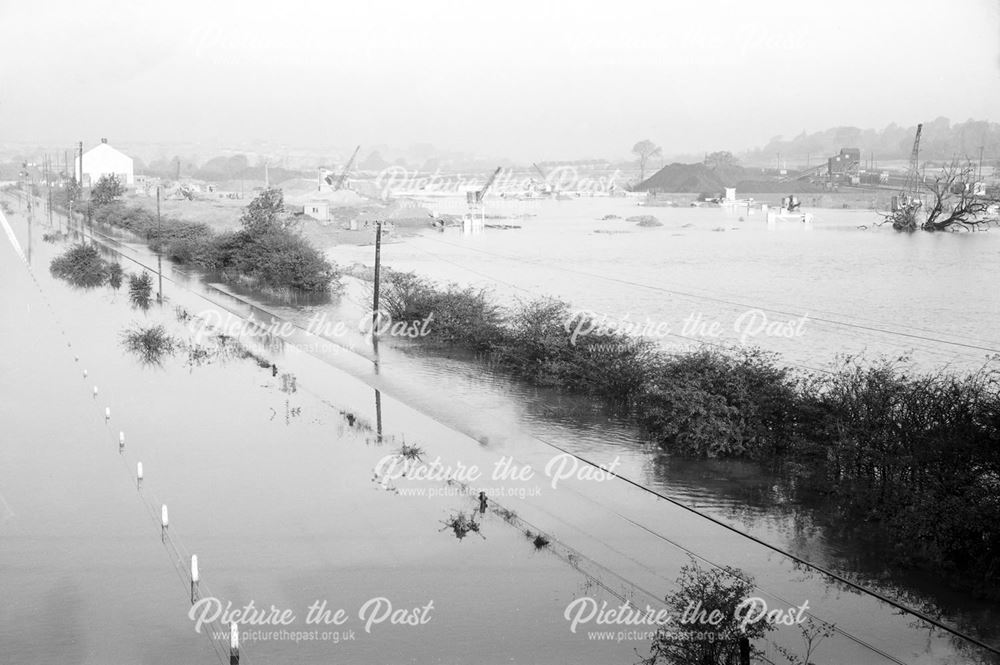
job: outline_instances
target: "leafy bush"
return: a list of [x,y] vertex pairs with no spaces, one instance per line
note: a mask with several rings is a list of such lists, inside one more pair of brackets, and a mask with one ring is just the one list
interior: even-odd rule
[[713,457],[736,456],[760,456],[790,449],[797,443],[796,419],[799,408],[799,395],[795,381],[786,369],[776,365],[773,357],[754,349],[729,352],[703,349],[692,353],[660,357],[652,380],[639,399],[640,420],[660,444],[689,454]]
[[242,266],[240,272],[269,285],[290,287],[307,291],[327,291],[336,274],[334,268],[321,252],[310,244],[305,238],[286,231],[275,231],[254,238],[244,246],[249,249],[249,253],[238,257],[238,264]]
[[[650,655],[642,660],[643,665],[728,665],[739,662],[739,640],[744,637],[751,642],[761,638],[775,627],[766,621],[749,622],[741,629],[746,610],[740,606],[754,595],[755,587],[753,578],[743,571],[731,567],[703,569],[693,559],[691,564],[684,566],[678,579],[678,589],[665,599],[671,616],[678,619],[657,632],[650,649]],[[702,615],[690,616],[691,607],[696,607]],[[707,620],[716,612],[719,621],[712,623]],[[751,645],[751,653],[761,653]]]
[[50,272],[55,276],[68,281],[73,285],[85,288],[93,288],[103,285],[108,277],[108,266],[94,246],[85,244],[80,244],[72,247],[63,254],[53,259],[50,264]]
[[129,275],[129,296],[133,306],[145,310],[149,308],[152,300],[152,292],[153,282],[152,277],[145,271],[140,275]]
[[92,206],[92,213],[93,221],[99,223],[124,229],[146,238],[151,229],[156,229],[156,221],[155,214],[140,206],[131,206],[119,201],[115,201],[104,205]]
[[656,359],[656,345],[651,341],[611,332],[599,335],[574,337],[572,331],[581,321],[580,315],[573,313],[567,302],[551,299],[542,299],[521,304],[508,314],[503,338],[496,351],[497,362],[517,375],[543,385],[563,387],[585,394],[598,395],[619,404],[630,404],[647,385]]
[[1000,372],[986,369],[966,374],[943,373],[911,375],[896,361],[882,361],[868,367],[852,357],[838,371],[821,380],[815,397],[826,457],[826,481],[835,493],[839,508],[848,518],[880,522],[896,546],[894,556],[900,562],[953,574],[978,591],[1000,597],[996,574],[1000,571],[1000,431]]
[[117,201],[125,192],[125,188],[116,176],[112,174],[110,175],[102,175],[93,187],[91,191],[91,200],[97,206],[103,206]]
[[452,284],[441,290],[427,280],[418,277],[412,273],[388,271],[381,288],[380,307],[395,322],[415,322],[431,320],[427,327],[430,338],[436,342],[455,344],[477,351],[488,351],[493,349],[501,334],[502,313],[499,307],[492,303],[487,292],[470,287],[462,288]]
[[108,267],[107,274],[108,284],[117,291],[121,286],[124,272],[122,266],[117,262],[109,265]]

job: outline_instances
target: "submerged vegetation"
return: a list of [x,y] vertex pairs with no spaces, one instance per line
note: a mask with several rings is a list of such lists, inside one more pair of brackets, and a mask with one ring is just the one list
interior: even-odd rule
[[139,275],[129,275],[129,297],[132,305],[146,311],[150,307],[152,300],[152,290],[153,284],[152,277],[145,271]]
[[461,511],[449,517],[445,522],[443,530],[451,530],[457,539],[461,540],[471,533],[475,533],[483,537],[480,531],[480,523],[475,520],[474,513],[466,513]]
[[457,345],[474,352],[497,369],[523,380],[598,398],[621,417],[642,429],[657,446],[674,453],[699,457],[736,457],[783,464],[797,473],[788,490],[822,496],[842,525],[863,524],[881,533],[894,546],[888,557],[899,564],[944,572],[979,593],[1000,598],[1000,376],[1000,371],[987,367],[967,373],[911,373],[903,359],[866,363],[850,357],[828,372],[804,373],[782,366],[774,355],[755,349],[706,349],[670,354],[650,341],[622,334],[573,335],[595,323],[559,300],[538,300],[505,308],[492,302],[487,292],[454,286],[441,288],[412,274],[388,272],[383,300],[394,321],[432,320],[426,341]]
[[529,538],[536,549],[543,549],[549,545],[551,541],[544,534],[538,533],[537,534],[530,531],[526,531],[526,537]]
[[124,332],[122,336],[123,346],[130,352],[136,355],[144,364],[155,365],[161,365],[165,357],[174,353],[182,344],[175,338],[168,333],[164,326],[159,325],[145,327],[137,326]]
[[84,288],[95,288],[103,285],[108,281],[109,273],[109,264],[101,256],[96,247],[85,244],[79,244],[73,246],[63,254],[53,259],[50,264],[50,272],[55,276],[65,280],[76,286]]
[[117,291],[121,286],[124,275],[124,271],[120,263],[115,262],[110,264],[108,267],[108,285]]
[[415,445],[403,443],[398,453],[399,456],[405,460],[412,461],[421,461],[425,451],[421,448]]

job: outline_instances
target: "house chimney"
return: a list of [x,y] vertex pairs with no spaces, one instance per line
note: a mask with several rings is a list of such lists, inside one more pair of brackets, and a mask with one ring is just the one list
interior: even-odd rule
[[107,144],[108,141],[107,138],[102,138],[100,143]]

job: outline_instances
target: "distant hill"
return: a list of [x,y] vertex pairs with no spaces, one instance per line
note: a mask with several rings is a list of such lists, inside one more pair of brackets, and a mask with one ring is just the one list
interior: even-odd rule
[[[861,148],[863,162],[872,154],[877,161],[910,158],[916,127],[905,127],[891,124],[880,131],[853,127],[837,127],[813,133],[804,132],[793,138],[775,137],[761,148],[740,155],[742,163],[752,165],[775,165],[777,154],[790,165],[806,164],[807,158],[814,165],[835,154],[843,147]],[[922,160],[948,160],[956,156],[978,159],[980,146],[984,148],[984,162],[995,163],[1000,156],[1000,123],[970,120],[953,125],[948,118],[940,117],[923,124],[920,152]]]

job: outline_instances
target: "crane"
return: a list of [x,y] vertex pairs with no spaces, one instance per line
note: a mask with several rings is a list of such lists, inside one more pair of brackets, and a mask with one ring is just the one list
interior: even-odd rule
[[922,124],[918,124],[916,130],[909,166],[903,189],[897,196],[893,196],[890,214],[886,216],[887,221],[891,221],[893,229],[903,231],[912,231],[919,227],[918,218],[922,204],[919,194],[921,179],[919,171],[919,146],[922,129]]
[[488,191],[501,171],[502,171],[502,167],[498,167],[487,180],[484,186],[480,190],[467,192],[467,202],[471,205],[481,205]]
[[358,145],[338,178],[335,180],[330,176],[328,175],[324,178],[327,183],[332,186],[334,191],[339,191],[343,188],[352,169],[361,146]]
[[919,146],[922,130],[922,124],[918,124],[912,149],[908,171],[904,188],[904,193],[913,196],[917,193],[919,177]]

